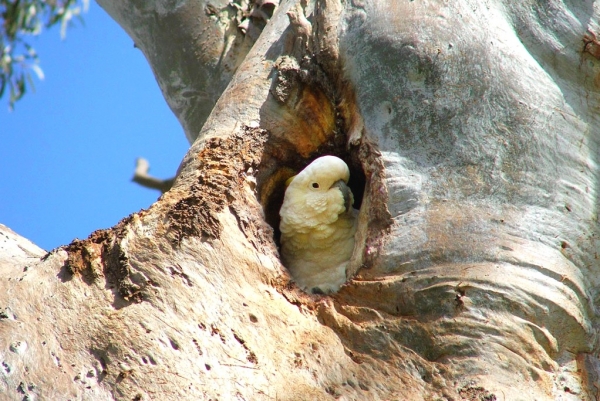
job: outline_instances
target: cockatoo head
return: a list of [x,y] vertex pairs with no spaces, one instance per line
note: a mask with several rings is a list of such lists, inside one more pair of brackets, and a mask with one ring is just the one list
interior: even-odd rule
[[313,227],[320,224],[328,224],[337,220],[339,215],[350,210],[353,203],[353,195],[347,184],[350,174],[349,169],[345,162],[337,157],[328,155],[316,159],[297,175],[289,180],[280,214],[284,223],[290,223],[296,227]]

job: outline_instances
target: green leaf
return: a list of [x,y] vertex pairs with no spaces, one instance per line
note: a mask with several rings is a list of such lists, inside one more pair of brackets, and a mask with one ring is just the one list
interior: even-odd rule
[[16,102],[22,98],[29,88],[34,89],[34,82],[32,78],[32,71],[40,80],[44,80],[44,73],[40,66],[37,53],[28,41],[33,36],[39,35],[44,27],[49,28],[55,25],[60,25],[60,32],[61,38],[65,37],[67,28],[71,26],[73,20],[82,21],[81,12],[86,12],[89,6],[89,0],[0,0],[0,99],[8,92],[8,98],[9,108],[12,110]]

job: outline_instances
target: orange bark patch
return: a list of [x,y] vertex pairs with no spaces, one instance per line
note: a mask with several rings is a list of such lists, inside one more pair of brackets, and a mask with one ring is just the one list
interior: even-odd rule
[[[168,236],[172,243],[179,243],[186,237],[201,237],[205,239],[212,239],[219,238],[222,230],[218,215],[226,206],[232,206],[236,210],[240,210],[235,204],[243,190],[242,186],[249,172],[257,169],[261,161],[266,134],[265,130],[245,128],[243,132],[237,133],[225,138],[212,138],[206,141],[203,148],[197,156],[200,161],[198,181],[189,189],[189,195],[178,201],[167,214],[169,223]],[[243,231],[248,225],[240,224]]]

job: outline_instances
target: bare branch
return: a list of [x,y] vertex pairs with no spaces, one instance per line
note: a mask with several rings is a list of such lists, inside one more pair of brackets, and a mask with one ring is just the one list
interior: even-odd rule
[[163,193],[167,192],[172,186],[174,182],[175,177],[168,179],[160,179],[152,176],[148,174],[150,166],[148,161],[143,158],[138,158],[136,161],[136,166],[132,180],[140,185],[148,188],[160,190]]

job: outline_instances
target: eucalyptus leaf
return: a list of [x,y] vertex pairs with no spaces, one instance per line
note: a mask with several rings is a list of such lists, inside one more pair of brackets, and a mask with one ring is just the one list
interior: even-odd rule
[[16,102],[21,99],[29,87],[33,89],[32,73],[36,75],[38,79],[43,80],[45,75],[39,64],[38,54],[30,43],[31,38],[40,34],[55,25],[60,25],[60,35],[63,40],[66,35],[67,28],[72,25],[72,19],[82,20],[81,14],[89,9],[89,0],[0,0],[0,99],[9,88],[8,107],[12,110]]

